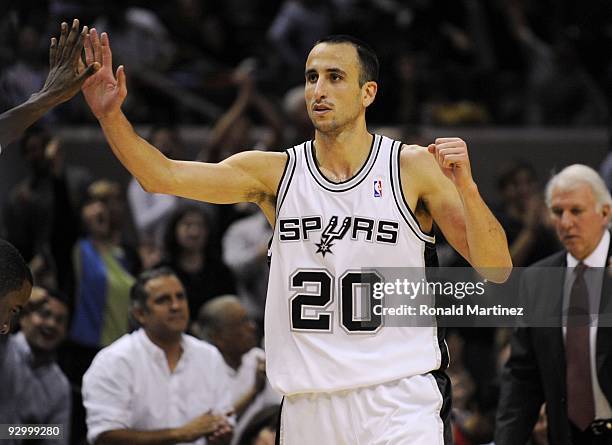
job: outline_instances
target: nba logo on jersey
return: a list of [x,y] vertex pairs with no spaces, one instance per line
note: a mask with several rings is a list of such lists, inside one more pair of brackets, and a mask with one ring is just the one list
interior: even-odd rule
[[375,180],[374,181],[374,197],[377,198],[382,197],[383,193],[383,186],[382,181],[381,179],[377,179]]

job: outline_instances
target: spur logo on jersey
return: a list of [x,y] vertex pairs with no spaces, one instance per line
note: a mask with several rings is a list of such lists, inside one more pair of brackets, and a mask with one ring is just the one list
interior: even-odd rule
[[316,253],[321,253],[323,257],[328,252],[332,253],[331,248],[333,245],[332,241],[343,239],[350,227],[351,217],[345,217],[341,227],[337,230],[338,216],[333,216],[328,223],[321,236],[321,242],[316,244],[318,248]]
[[384,196],[383,195],[383,184],[381,179],[377,179],[375,180],[374,181],[374,188],[373,186],[374,192],[374,197],[377,198]]
[[[371,218],[347,216],[343,218],[336,216],[332,216],[324,227],[322,216],[310,216],[308,217],[284,218],[279,219],[279,238],[281,242],[312,241],[317,253],[324,256],[328,253],[334,253],[332,249],[340,240],[363,241],[387,244],[396,244],[398,240],[399,228],[399,222],[387,220],[376,220]],[[315,232],[322,232],[318,243],[313,240]]]

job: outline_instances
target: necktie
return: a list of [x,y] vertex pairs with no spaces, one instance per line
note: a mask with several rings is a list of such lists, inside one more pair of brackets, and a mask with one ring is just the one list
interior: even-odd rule
[[571,290],[566,333],[566,375],[568,410],[568,418],[583,432],[591,423],[595,417],[594,401],[592,387],[590,353],[590,342],[589,338],[590,322],[588,294],[584,274],[587,266],[580,262],[575,269],[575,279]]

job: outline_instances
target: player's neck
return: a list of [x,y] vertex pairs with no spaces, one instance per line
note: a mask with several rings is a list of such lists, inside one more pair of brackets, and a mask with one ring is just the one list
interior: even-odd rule
[[339,133],[329,134],[317,131],[315,137],[315,156],[322,173],[331,180],[335,182],[347,180],[354,176],[367,160],[371,149],[373,135],[369,133],[365,125],[360,128],[353,128],[345,130]]

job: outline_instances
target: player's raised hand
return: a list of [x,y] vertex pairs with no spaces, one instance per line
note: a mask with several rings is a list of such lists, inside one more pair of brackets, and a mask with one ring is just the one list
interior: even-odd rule
[[93,27],[85,40],[85,54],[86,64],[98,63],[102,66],[96,73],[85,81],[82,86],[82,91],[89,106],[96,118],[100,120],[110,116],[120,111],[121,106],[127,94],[126,79],[123,65],[119,66],[115,74],[113,73],[112,56],[109,39],[107,33],[102,33],[100,37]]
[[80,58],[88,29],[86,25],[79,33],[79,20],[74,18],[70,30],[67,23],[62,23],[59,42],[54,36],[51,40],[49,55],[50,70],[40,94],[46,94],[53,104],[59,104],[72,98],[80,89],[84,81],[94,74],[100,67],[100,63],[88,63],[84,66]]
[[455,185],[459,189],[471,186],[474,182],[472,177],[467,147],[466,143],[462,139],[453,137],[454,138],[436,138],[435,143],[428,145],[428,150],[433,156],[442,171]]

